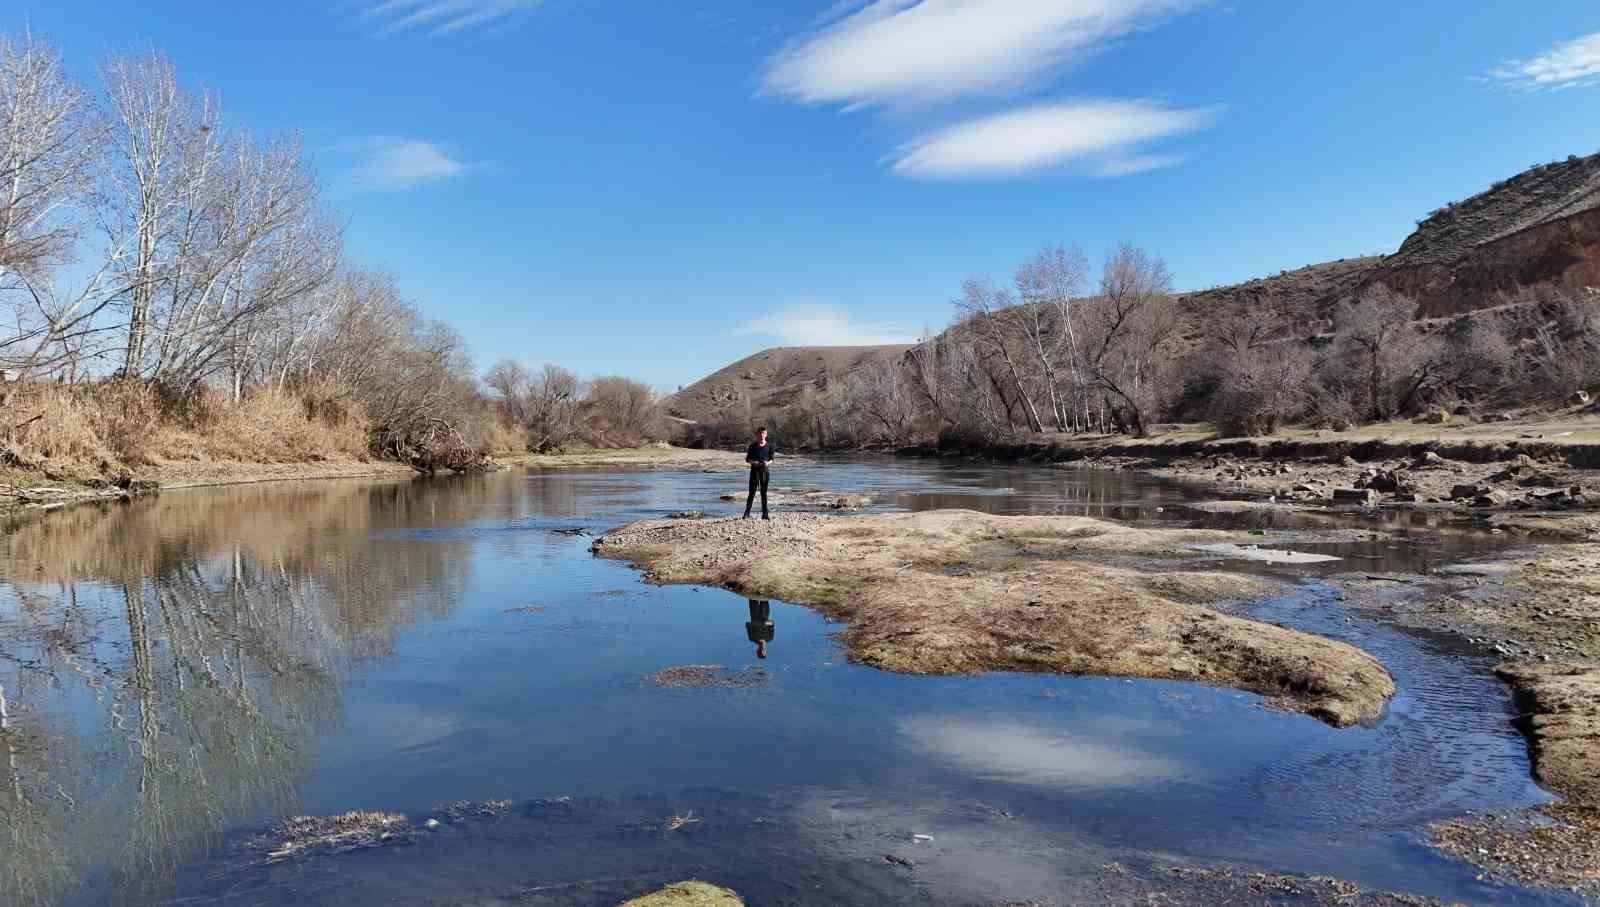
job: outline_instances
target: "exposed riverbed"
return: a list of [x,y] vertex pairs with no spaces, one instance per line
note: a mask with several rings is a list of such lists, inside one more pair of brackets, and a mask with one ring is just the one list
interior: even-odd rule
[[[1490,648],[1348,607],[1335,576],[1421,573],[1494,556],[1519,543],[1514,533],[1490,534],[1449,513],[1341,514],[1208,507],[1214,492],[1131,473],[863,460],[776,467],[771,484],[803,508],[817,490],[872,498],[866,512],[965,508],[989,513],[1087,516],[1140,526],[1302,532],[1295,550],[1340,558],[1301,564],[1216,556],[1231,569],[1287,585],[1236,614],[1345,642],[1378,658],[1397,689],[1379,718],[1338,729],[1242,691],[1184,682],[1002,673],[973,677],[908,677],[849,663],[832,624],[809,608],[771,600],[769,658],[756,659],[749,601],[718,588],[646,585],[628,564],[591,557],[592,537],[628,523],[698,508],[711,520],[741,509],[742,476],[699,471],[505,472],[489,476],[190,490],[114,506],[55,512],[9,526],[0,553],[0,683],[6,699],[0,813],[9,846],[0,851],[0,902],[31,904],[612,904],[683,878],[703,878],[736,890],[751,903],[1073,903],[1076,892],[1105,890],[1110,866],[1171,881],[1170,865],[1335,876],[1363,886],[1477,904],[1578,904],[1577,896],[1493,882],[1428,846],[1428,826],[1440,819],[1544,804]],[[405,820],[280,859],[271,827],[281,816],[335,816],[355,809]]]

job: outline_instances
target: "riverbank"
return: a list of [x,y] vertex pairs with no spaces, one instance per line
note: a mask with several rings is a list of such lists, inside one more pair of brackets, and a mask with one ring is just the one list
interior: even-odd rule
[[406,465],[390,461],[332,458],[305,462],[261,463],[226,461],[184,461],[152,464],[119,479],[81,478],[33,470],[0,470],[0,514],[57,509],[75,504],[124,500],[174,489],[273,482],[357,478],[403,478],[417,474]]
[[1600,503],[1600,414],[1581,413],[1555,418],[1525,419],[1487,423],[1428,424],[1415,422],[1380,423],[1344,431],[1289,429],[1270,437],[1222,438],[1204,424],[1162,425],[1149,437],[1107,436],[1040,436],[1024,443],[977,448],[924,446],[899,449],[900,456],[971,457],[1007,462],[1029,462],[1068,467],[1142,471],[1167,478],[1211,483],[1234,494],[1304,503],[1334,503],[1369,506],[1439,504],[1483,510],[1595,510]]
[[747,469],[743,453],[728,450],[683,448],[661,443],[634,448],[577,450],[546,454],[525,454],[503,458],[499,461],[508,465],[540,469],[606,468],[634,468],[712,471],[737,471]]
[[840,517],[783,513],[768,521],[717,520],[649,521],[633,524],[596,540],[594,553],[640,566],[653,582],[717,585],[748,595],[805,604],[849,625],[841,637],[852,660],[905,674],[953,674],[1005,670],[1185,680],[1249,690],[1339,727],[1379,717],[1394,689],[1393,679],[1371,656],[1343,643],[1222,613],[1206,605],[1262,598],[1280,587],[1269,579],[1219,569],[1229,546],[1267,545],[1283,539],[1220,531],[1139,529],[1081,517],[997,517],[964,510]]
[[[121,500],[173,489],[272,482],[356,478],[403,478],[417,475],[411,466],[393,461],[336,456],[299,461],[267,463],[210,459],[159,461],[111,478],[45,469],[0,469],[0,514],[54,509],[75,504]],[[663,445],[649,445],[638,448],[591,450],[545,455],[522,454],[496,458],[495,465],[542,469],[635,468],[728,472],[746,469],[741,453],[713,450],[694,450]]]

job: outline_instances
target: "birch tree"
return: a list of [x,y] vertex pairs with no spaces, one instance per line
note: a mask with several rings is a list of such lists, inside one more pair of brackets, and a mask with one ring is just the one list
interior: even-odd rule
[[[1052,418],[1058,431],[1066,431],[1077,427],[1078,399],[1083,396],[1073,309],[1074,300],[1081,294],[1088,270],[1087,261],[1080,249],[1057,246],[1045,248],[1019,268],[1014,281],[1024,307],[1020,320],[1024,334],[1041,370],[1051,407]],[[1059,373],[1064,364],[1071,380],[1065,396],[1061,392]]]

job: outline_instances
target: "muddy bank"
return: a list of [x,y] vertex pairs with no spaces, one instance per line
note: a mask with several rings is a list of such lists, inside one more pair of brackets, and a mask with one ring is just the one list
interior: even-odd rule
[[864,516],[777,514],[771,522],[738,520],[650,521],[631,525],[596,540],[595,554],[633,562],[654,582],[716,585],[746,594],[806,604],[850,625],[841,636],[853,661],[914,675],[1009,670],[1184,680],[1239,688],[1271,697],[1338,727],[1378,717],[1395,689],[1392,678],[1374,658],[1346,644],[1221,613],[1204,605],[1262,597],[1278,587],[1266,579],[1198,568],[1199,544],[1264,542],[1241,532],[1137,529],[1081,517],[996,517],[964,510]]

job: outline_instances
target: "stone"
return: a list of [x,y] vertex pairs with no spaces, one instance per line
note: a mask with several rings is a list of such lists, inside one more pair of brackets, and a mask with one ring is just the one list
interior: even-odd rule
[[1450,497],[1454,500],[1471,499],[1488,493],[1493,490],[1489,485],[1475,484],[1457,484],[1452,487]]
[[1438,407],[1430,409],[1421,416],[1420,421],[1431,424],[1440,424],[1447,423],[1452,420],[1452,415],[1449,410]]
[[1510,502],[1511,498],[1507,492],[1497,489],[1493,489],[1472,499],[1472,505],[1477,508],[1503,506]]
[[1344,455],[1339,462],[1341,466],[1350,467],[1354,467],[1360,464],[1350,455]]
[[1419,467],[1438,466],[1444,464],[1444,458],[1433,451],[1426,451],[1415,458],[1415,465]]
[[1398,503],[1416,503],[1418,500],[1418,496],[1416,493],[1407,491],[1408,492],[1398,492],[1392,495],[1392,500]]
[[1333,500],[1348,503],[1356,503],[1366,506],[1375,506],[1381,499],[1377,491],[1367,488],[1341,488],[1333,490]]
[[1381,471],[1366,480],[1364,484],[1358,482],[1358,487],[1363,487],[1386,493],[1410,492],[1412,489],[1403,472],[1395,471]]

